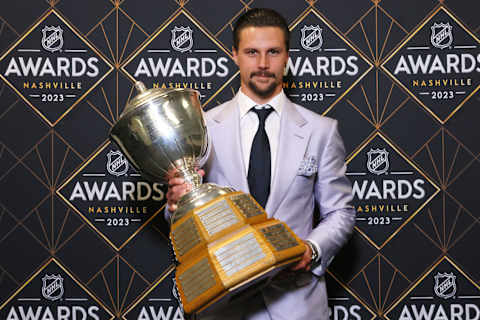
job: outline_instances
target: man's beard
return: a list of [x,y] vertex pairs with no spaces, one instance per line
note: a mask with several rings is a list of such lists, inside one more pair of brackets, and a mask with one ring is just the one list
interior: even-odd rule
[[[278,86],[278,82],[275,76],[275,74],[269,72],[261,71],[256,71],[258,72],[253,72],[250,76],[250,80],[248,81],[248,85],[251,90],[257,95],[262,98],[267,98],[271,96],[275,91],[276,87]],[[260,89],[260,88],[256,86],[252,79],[255,76],[259,76],[259,75],[273,78],[274,80],[268,87],[264,89]]]

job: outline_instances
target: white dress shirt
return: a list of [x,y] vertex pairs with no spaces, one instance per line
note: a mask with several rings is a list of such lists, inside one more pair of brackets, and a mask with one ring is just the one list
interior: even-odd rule
[[240,112],[240,130],[242,151],[246,175],[248,176],[250,153],[254,137],[258,129],[259,123],[258,117],[251,109],[254,107],[263,107],[267,104],[275,110],[267,117],[265,124],[265,129],[269,140],[271,156],[271,181],[273,181],[275,170],[277,152],[279,139],[280,123],[282,108],[287,99],[283,91],[283,90],[275,96],[266,104],[260,105],[255,102],[239,90],[238,101]]

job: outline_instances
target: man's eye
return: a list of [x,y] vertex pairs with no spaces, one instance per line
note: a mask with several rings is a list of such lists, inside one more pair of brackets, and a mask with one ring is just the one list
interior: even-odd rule
[[253,55],[257,52],[254,50],[248,50],[247,53],[249,55]]
[[273,49],[271,51],[270,49],[270,54],[278,54],[279,52],[279,50]]

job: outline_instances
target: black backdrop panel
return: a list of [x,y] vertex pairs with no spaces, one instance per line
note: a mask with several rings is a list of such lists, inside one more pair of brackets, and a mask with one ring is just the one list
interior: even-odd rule
[[0,319],[4,319],[49,318],[104,319],[184,319],[173,293],[173,257],[168,242],[168,228],[161,213],[165,200],[165,186],[145,182],[108,141],[107,133],[134,93],[133,78],[141,79],[149,86],[199,88],[204,109],[210,109],[234,96],[239,86],[238,70],[232,60],[232,25],[245,10],[252,7],[272,7],[286,16],[292,32],[290,58],[283,86],[291,99],[314,111],[338,119],[347,150],[348,176],[353,183],[357,222],[352,238],[333,262],[327,274],[331,319],[478,319],[480,292],[479,250],[480,218],[476,186],[480,177],[480,137],[478,128],[480,96],[480,26],[477,1],[390,0],[282,1],[265,0],[87,1],[7,1],[0,5],[0,254]]

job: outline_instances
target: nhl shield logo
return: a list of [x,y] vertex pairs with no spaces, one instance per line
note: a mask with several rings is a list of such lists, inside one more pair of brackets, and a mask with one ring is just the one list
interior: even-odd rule
[[302,33],[301,42],[302,47],[306,50],[313,52],[320,49],[323,43],[322,33],[322,29],[318,25],[316,26],[310,25],[312,26],[304,26],[301,30]]
[[367,169],[372,173],[378,175],[384,174],[388,170],[389,166],[388,153],[385,149],[371,149],[371,150],[367,152],[368,159],[367,162]]
[[171,43],[173,49],[182,53],[188,51],[192,48],[193,44],[193,32],[191,28],[187,26],[188,27],[177,27],[175,26],[173,30],[171,30],[172,34]]
[[63,31],[60,27],[60,26],[55,27],[51,26],[45,26],[42,30],[42,39],[41,43],[43,48],[48,51],[53,52],[61,50],[61,49],[63,45]]
[[42,279],[43,284],[42,285],[42,294],[44,298],[51,301],[55,301],[60,299],[63,295],[64,291],[63,282],[63,278],[59,275],[45,275]]
[[435,47],[440,49],[449,48],[453,41],[452,26],[448,23],[434,23],[434,24],[431,28],[431,44]]
[[456,293],[456,289],[457,289],[455,280],[456,276],[452,274],[454,273],[438,273],[434,276],[435,280],[434,291],[437,296],[441,298],[446,299],[453,297]]
[[111,150],[107,155],[108,160],[107,163],[106,167],[108,172],[113,175],[117,176],[121,176],[126,174],[128,170],[129,166],[127,161],[124,156],[120,151],[115,151]]

